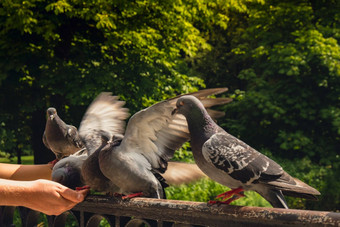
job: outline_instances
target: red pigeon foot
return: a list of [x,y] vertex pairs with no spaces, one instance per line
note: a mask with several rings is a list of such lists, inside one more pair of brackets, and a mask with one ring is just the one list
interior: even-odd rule
[[123,201],[125,199],[132,198],[140,196],[144,195],[143,194],[142,192],[137,192],[139,193],[130,194],[122,197]]
[[224,193],[220,194],[221,195],[216,196],[216,199],[222,198],[222,200],[212,200],[207,203],[211,205],[214,204],[229,204],[234,201],[240,198],[245,196],[243,188],[239,187],[240,188],[233,189]]
[[234,195],[230,198],[228,200],[224,201],[226,204],[229,204],[234,201],[240,198],[246,196],[242,194],[236,194]]
[[240,188],[233,189],[224,193],[221,194],[215,197],[217,198],[215,199],[222,198],[222,200],[225,200],[234,195],[238,195],[240,197],[244,197],[244,189],[242,187],[238,187]]
[[228,205],[232,202],[244,196],[245,195],[233,195],[232,197],[225,201],[216,200],[212,200],[208,201],[208,205],[219,204],[228,204]]

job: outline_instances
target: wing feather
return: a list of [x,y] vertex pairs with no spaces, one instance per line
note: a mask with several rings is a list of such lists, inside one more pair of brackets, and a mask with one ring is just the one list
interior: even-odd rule
[[121,137],[124,133],[125,129],[125,121],[129,116],[128,109],[123,107],[125,103],[124,101],[120,101],[117,96],[112,96],[111,93],[103,92],[96,97],[90,105],[84,115],[79,128],[79,134],[81,138],[84,142],[90,156],[102,143],[102,136],[106,137],[107,139],[111,139],[113,135]]
[[[128,123],[123,141],[122,141],[121,146],[127,151],[131,151],[140,153],[148,159],[154,169],[159,169],[161,172],[165,171],[167,165],[167,161],[173,157],[175,151],[181,147],[190,138],[186,118],[181,115],[172,115],[172,111],[176,108],[177,99],[184,95],[181,95],[158,103],[138,112],[131,117]],[[208,108],[215,105],[221,105],[231,101],[230,99],[224,98],[217,98],[213,101],[203,101],[207,99],[207,96],[218,94],[226,91],[226,88],[217,88],[215,89],[207,89],[192,93],[190,94],[195,96],[207,104]]]

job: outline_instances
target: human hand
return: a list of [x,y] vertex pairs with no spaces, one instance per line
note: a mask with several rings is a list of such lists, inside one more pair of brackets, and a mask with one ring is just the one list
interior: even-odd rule
[[24,199],[22,197],[25,206],[30,208],[44,213],[48,215],[58,215],[74,207],[78,203],[83,201],[89,190],[87,189],[76,191],[66,187],[56,182],[51,181],[47,180],[36,180],[34,181],[29,181],[27,187],[28,192]]

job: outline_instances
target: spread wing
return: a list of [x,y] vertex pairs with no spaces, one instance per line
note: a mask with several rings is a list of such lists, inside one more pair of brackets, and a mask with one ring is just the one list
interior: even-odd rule
[[[179,149],[190,137],[185,116],[177,114],[173,115],[171,114],[176,106],[176,101],[180,96],[177,97],[160,102],[138,112],[132,116],[128,123],[123,141],[122,140],[121,147],[125,150],[131,152],[135,152],[143,154],[151,164],[154,169],[159,169],[162,173],[167,168],[167,161],[173,157],[175,150]],[[216,105],[221,105],[232,101],[228,98],[223,98],[209,99],[207,96],[221,93],[226,91],[226,88],[219,88],[215,89],[205,89],[191,94],[204,101],[206,107],[210,107]],[[221,116],[221,112],[214,111],[215,116]]]
[[103,92],[96,97],[88,108],[81,122],[79,129],[79,134],[81,138],[84,142],[90,156],[102,143],[102,137],[104,136],[107,140],[111,139],[113,135],[121,137],[125,130],[125,119],[129,117],[128,109],[123,107],[125,103],[124,101],[120,101],[117,96],[112,96],[111,93]]
[[224,171],[236,180],[248,185],[253,183],[273,181],[281,177],[284,172],[281,166],[267,157],[231,135],[223,131],[214,135],[208,140],[204,144],[202,148],[202,154],[207,161],[213,164],[216,168]]

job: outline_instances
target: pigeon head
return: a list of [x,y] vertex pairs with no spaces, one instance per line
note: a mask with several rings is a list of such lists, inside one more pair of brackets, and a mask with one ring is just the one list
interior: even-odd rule
[[77,187],[83,186],[81,174],[81,167],[83,160],[73,156],[71,156],[63,159],[58,162],[54,167],[52,171],[52,180],[70,188],[74,189]]
[[185,116],[187,116],[192,113],[196,111],[200,111],[205,109],[203,105],[200,100],[195,97],[191,95],[187,95],[179,98],[176,103],[176,107],[173,111],[172,114],[179,113],[177,114],[182,114]]
[[57,113],[56,109],[52,107],[51,107],[47,109],[47,115],[52,121],[53,119]]

